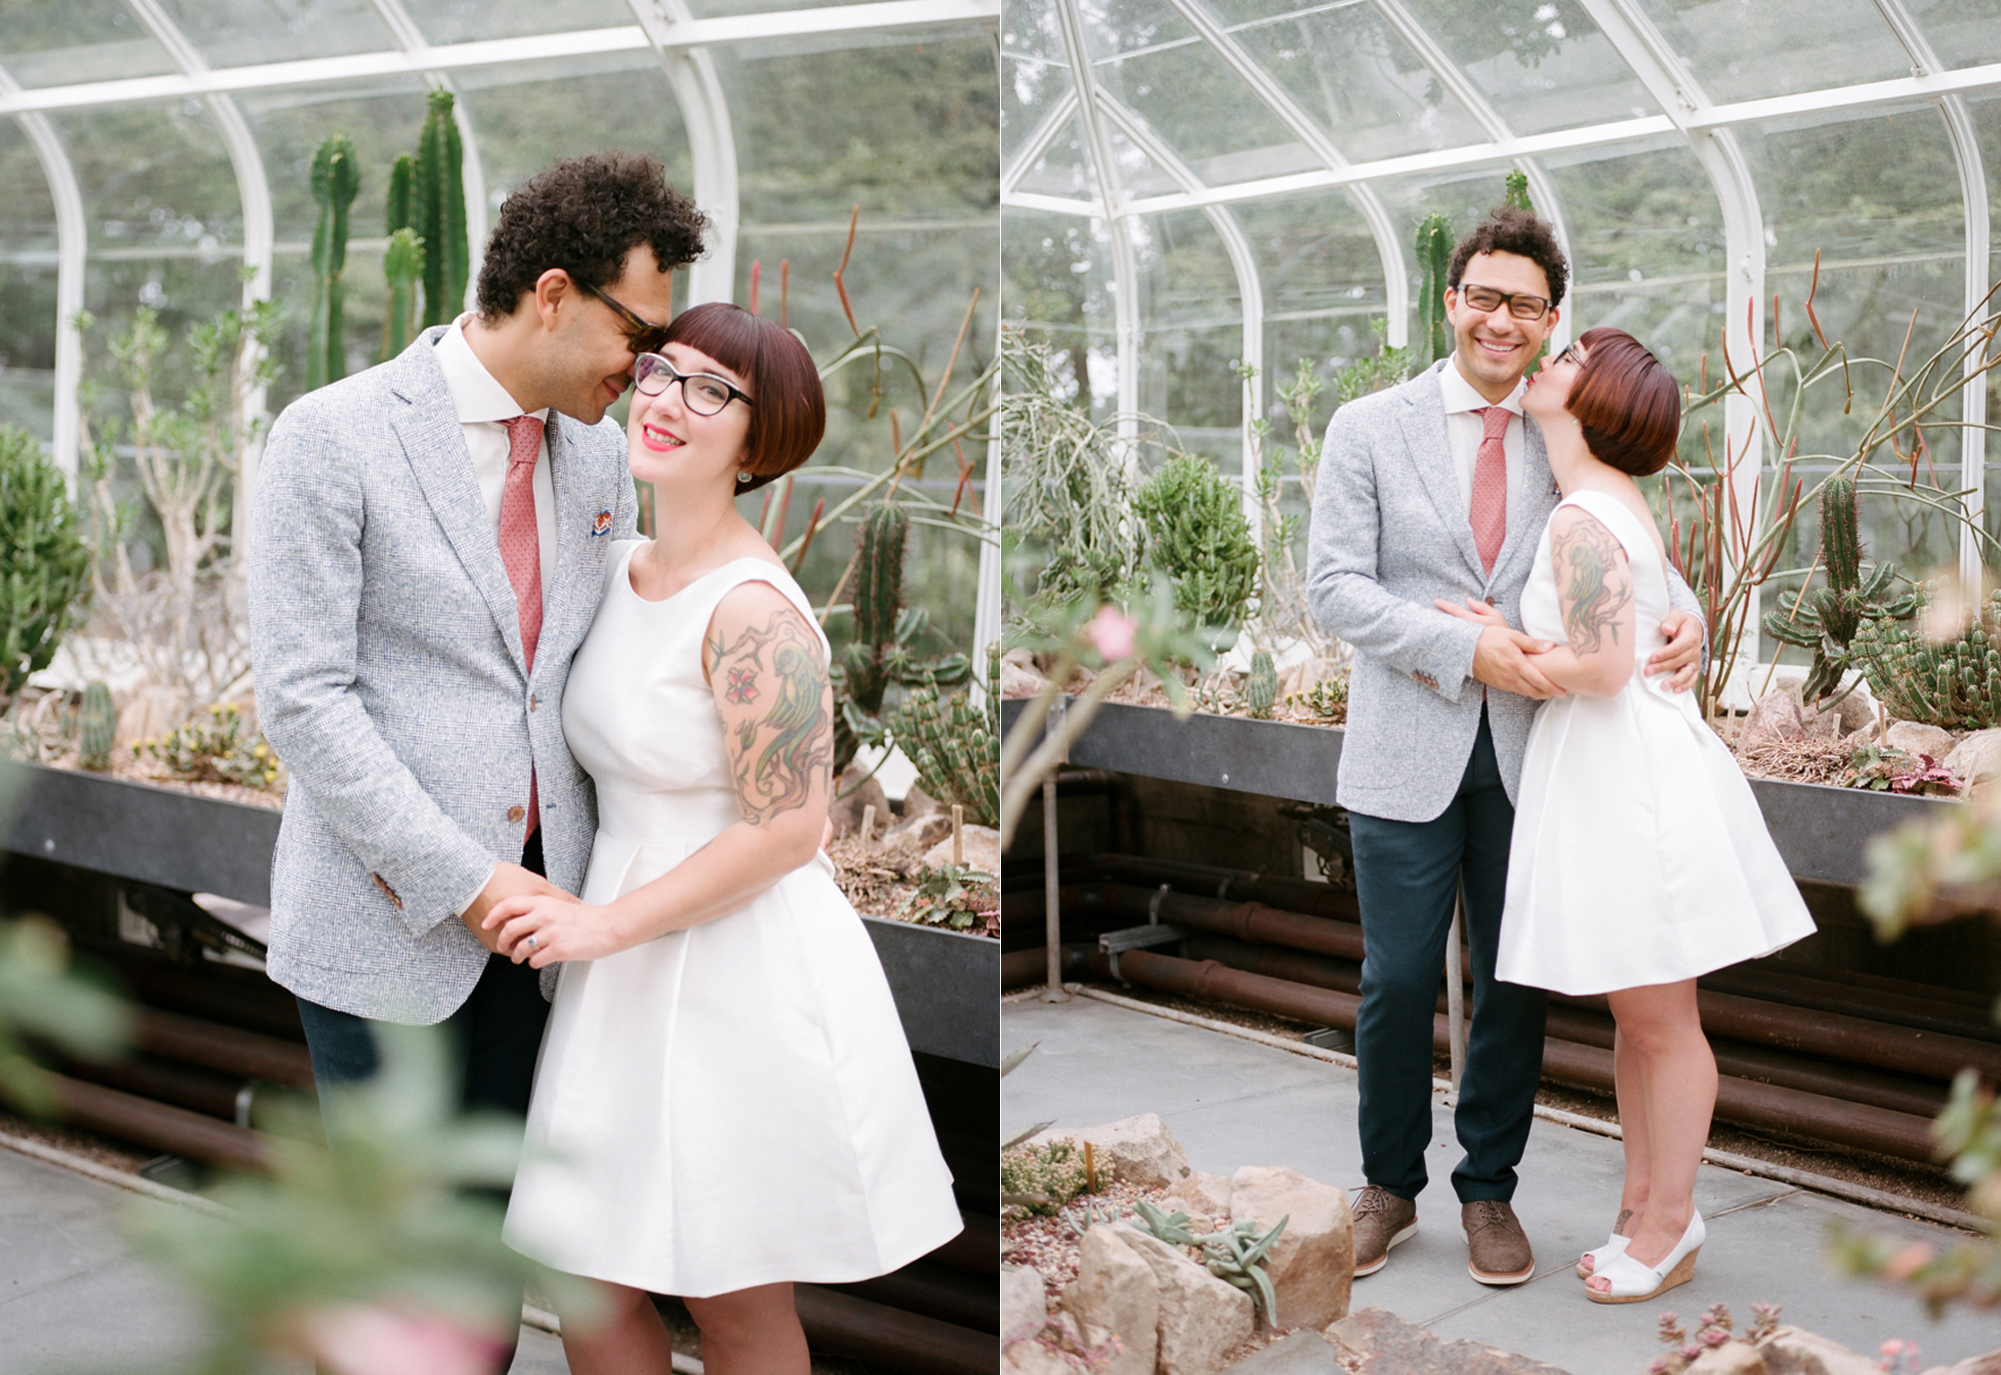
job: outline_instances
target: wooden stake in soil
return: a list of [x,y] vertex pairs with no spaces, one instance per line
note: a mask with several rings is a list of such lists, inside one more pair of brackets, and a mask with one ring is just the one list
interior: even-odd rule
[[1087,1179],[1086,1184],[1086,1191],[1094,1194],[1098,1191],[1096,1178],[1092,1144],[1087,1139],[1084,1143],[1084,1159]]
[[874,804],[868,804],[864,808],[860,829],[860,834],[865,844],[873,844],[873,829],[876,809]]
[[954,865],[964,865],[963,844],[963,804],[954,804],[951,809],[952,829],[952,861]]

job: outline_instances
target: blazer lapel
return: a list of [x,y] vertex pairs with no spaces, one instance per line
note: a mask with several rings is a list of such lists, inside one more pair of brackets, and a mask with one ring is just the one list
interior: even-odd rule
[[430,350],[434,337],[427,332],[397,359],[398,372],[391,385],[405,405],[389,419],[426,499],[453,550],[488,607],[518,669],[527,672],[520,636],[519,608],[484,507],[451,397]]
[[[544,621],[545,638],[555,629],[562,635],[577,612],[577,601],[585,588],[596,589],[592,571],[584,567],[594,531],[597,508],[580,453],[573,441],[576,422],[552,412],[547,436],[556,509],[556,567],[550,582]],[[595,611],[595,597],[588,610]]]
[[1401,421],[1406,450],[1435,508],[1443,530],[1453,540],[1476,575],[1484,576],[1466,502],[1462,497],[1453,467],[1442,397],[1435,369],[1419,376],[1407,399]]

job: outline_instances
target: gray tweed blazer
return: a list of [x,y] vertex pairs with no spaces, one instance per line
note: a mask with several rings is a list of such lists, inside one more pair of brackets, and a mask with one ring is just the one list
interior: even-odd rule
[[[1434,599],[1490,598],[1509,624],[1520,625],[1519,601],[1548,517],[1559,499],[1538,426],[1526,420],[1522,483],[1511,499],[1505,539],[1491,575],[1484,573],[1453,468],[1438,373],[1449,359],[1397,387],[1349,402],[1337,410],[1327,430],[1309,528],[1308,598],[1318,624],[1356,649],[1336,792],[1339,804],[1364,815],[1422,823],[1440,816],[1458,789],[1477,734],[1483,692],[1470,673],[1480,627],[1436,610]],[[1485,696],[1498,764],[1509,798],[1515,799],[1535,700],[1491,688]],[[1670,568],[1670,595],[1676,607],[1700,614],[1696,598]]]
[[455,915],[496,861],[521,858],[531,767],[536,780],[546,873],[557,886],[579,889],[595,833],[595,792],[565,746],[560,718],[567,671],[597,608],[606,550],[634,532],[636,504],[624,437],[613,421],[590,427],[554,414],[546,431],[555,493],[557,548],[532,675],[525,670],[516,604],[433,346],[444,330],[429,329],[394,360],[299,398],[273,424],[256,480],[248,600],[260,725],[291,777],[273,868],[269,975],[284,987],[316,1003],[370,1018],[427,1024],[446,1018],[472,991],[487,953]]

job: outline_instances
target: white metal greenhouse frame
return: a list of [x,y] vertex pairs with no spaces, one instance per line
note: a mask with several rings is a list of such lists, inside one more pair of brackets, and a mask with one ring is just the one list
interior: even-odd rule
[[[1339,189],[1357,209],[1376,244],[1388,306],[1388,343],[1406,344],[1412,268],[1405,238],[1393,228],[1376,188],[1398,177],[1481,168],[1518,167],[1529,179],[1532,197],[1569,249],[1561,198],[1540,163],[1546,155],[1678,138],[1702,164],[1721,207],[1726,256],[1726,329],[1734,356],[1747,357],[1765,322],[1766,245],[1756,186],[1733,130],[1743,125],[1791,116],[1865,117],[1886,107],[1923,102],[1937,107],[1949,133],[1964,211],[1965,312],[1974,312],[1990,290],[1989,188],[1966,95],[2001,89],[2001,63],[1947,70],[1902,0],[1871,0],[1909,62],[1910,76],[1727,104],[1712,100],[1637,0],[1578,0],[1660,112],[1543,134],[1518,135],[1401,0],[1362,0],[1414,54],[1484,135],[1483,141],[1409,155],[1354,163],[1200,0],[1164,1],[1319,163],[1319,169],[1226,184],[1205,184],[1158,133],[1116,99],[1097,75],[1088,42],[1089,0],[1033,0],[1054,8],[1068,60],[1070,86],[1008,157],[1002,169],[1002,206],[1096,221],[1109,245],[1120,413],[1136,410],[1140,336],[1131,227],[1139,217],[1199,209],[1216,230],[1234,271],[1243,313],[1242,360],[1259,371],[1244,387],[1244,490],[1253,490],[1257,463],[1249,424],[1263,409],[1262,289],[1257,264],[1231,207],[1302,191]],[[1095,194],[1091,199],[1024,191],[1021,183],[1074,121]],[[1976,523],[1983,514],[1987,383],[1976,377],[1964,392],[1961,476]],[[1113,126],[1180,186],[1173,193],[1138,196],[1123,189],[1105,130]],[[1736,478],[1747,490],[1758,482],[1762,452],[1752,399],[1733,396],[1726,407],[1726,432],[1732,451],[1746,453]],[[1959,550],[1961,577],[1977,587],[1981,564],[1975,533],[1962,528]],[[1317,4],[1256,20],[1259,25],[1308,16],[1329,6]]]

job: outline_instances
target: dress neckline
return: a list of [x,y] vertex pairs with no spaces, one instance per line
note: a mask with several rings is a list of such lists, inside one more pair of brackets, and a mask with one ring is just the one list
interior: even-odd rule
[[677,591],[659,599],[645,597],[630,582],[630,563],[641,541],[634,541],[619,568],[618,582],[636,601],[649,606],[666,606],[719,573],[743,563],[752,563],[784,572],[783,568],[757,556],[740,556],[725,562],[696,577]]

